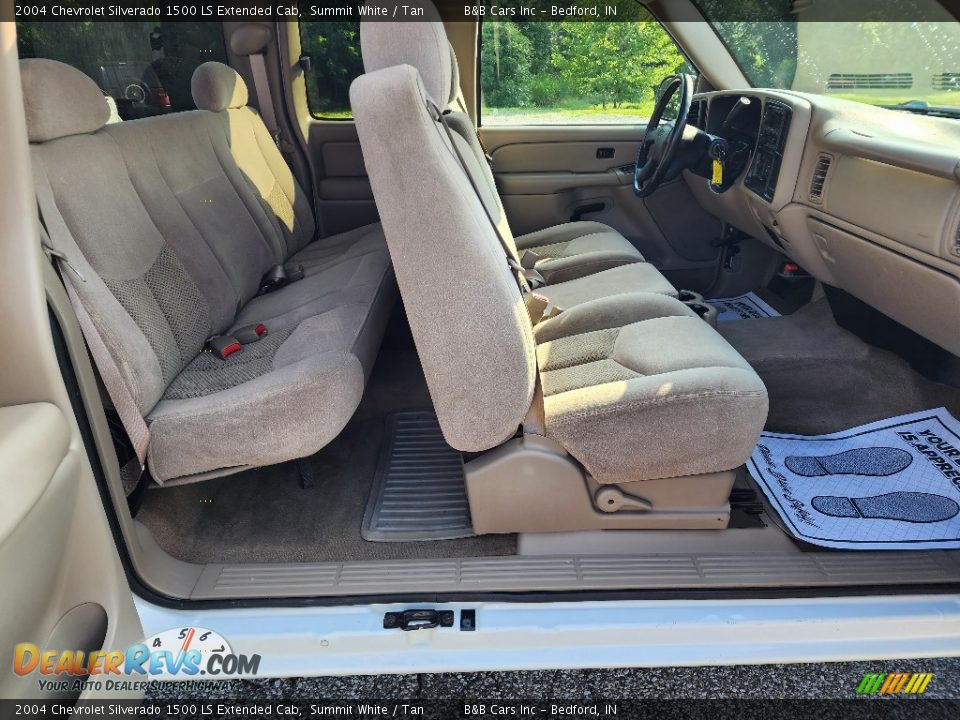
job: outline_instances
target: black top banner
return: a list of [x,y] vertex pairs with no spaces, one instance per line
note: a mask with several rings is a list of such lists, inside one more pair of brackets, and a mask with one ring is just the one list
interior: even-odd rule
[[[235,21],[289,21],[304,20],[353,21],[364,20],[388,22],[421,21],[430,17],[430,5],[422,0],[353,2],[337,0],[15,0],[12,10],[8,3],[0,4],[0,19],[37,22],[142,21],[170,22]],[[660,0],[654,11],[674,21],[747,22],[782,22],[788,20],[819,22],[951,22],[960,17],[960,0]],[[532,22],[631,22],[648,18],[639,0],[484,0],[477,2],[450,0],[437,0],[436,5],[446,22],[475,22],[485,20]]]

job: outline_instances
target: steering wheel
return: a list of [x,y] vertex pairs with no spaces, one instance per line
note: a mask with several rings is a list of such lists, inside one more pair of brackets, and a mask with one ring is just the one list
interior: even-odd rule
[[[662,85],[663,89],[647,125],[643,141],[637,156],[633,184],[635,193],[640,197],[647,197],[658,188],[665,178],[669,166],[679,146],[686,127],[694,91],[694,79],[692,75],[680,74],[667,78]],[[660,124],[670,101],[679,90],[679,111],[674,124]]]

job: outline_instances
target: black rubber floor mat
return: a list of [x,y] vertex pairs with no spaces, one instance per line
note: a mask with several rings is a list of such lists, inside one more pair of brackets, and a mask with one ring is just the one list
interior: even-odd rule
[[445,443],[436,416],[432,411],[399,411],[388,416],[378,466],[364,514],[361,535],[366,540],[376,542],[400,542],[442,540],[474,536],[466,494],[462,454]]

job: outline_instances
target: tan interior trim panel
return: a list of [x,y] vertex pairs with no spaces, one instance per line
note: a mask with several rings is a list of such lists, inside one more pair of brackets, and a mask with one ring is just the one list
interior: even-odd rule
[[960,283],[955,277],[887,250],[845,231],[811,218],[807,222],[811,234],[825,261],[834,266],[833,276],[840,279],[842,288],[894,319],[955,354],[960,354]]
[[841,127],[827,131],[822,138],[823,146],[828,149],[883,163],[893,163],[902,168],[952,180],[960,180],[960,152],[954,149],[909,138],[897,138],[872,135],[861,130],[848,127]]

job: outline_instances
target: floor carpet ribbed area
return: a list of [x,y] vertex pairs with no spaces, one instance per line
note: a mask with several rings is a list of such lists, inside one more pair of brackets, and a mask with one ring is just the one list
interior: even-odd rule
[[452,539],[474,536],[465,487],[462,455],[445,442],[435,414],[429,410],[399,411],[388,416],[377,471],[366,507],[361,534],[366,541],[393,542]]

